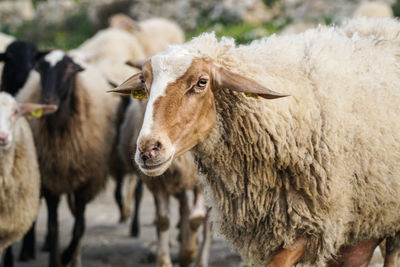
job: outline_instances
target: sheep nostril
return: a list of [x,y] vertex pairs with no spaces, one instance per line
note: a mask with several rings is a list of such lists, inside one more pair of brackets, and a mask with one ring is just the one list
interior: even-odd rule
[[143,161],[145,161],[151,158],[152,158],[152,154],[148,151],[144,152],[141,152],[141,157]]

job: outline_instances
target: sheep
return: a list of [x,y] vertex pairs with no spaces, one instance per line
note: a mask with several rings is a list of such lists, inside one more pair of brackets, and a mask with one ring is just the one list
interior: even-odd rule
[[24,86],[30,75],[34,67],[36,60],[48,52],[38,51],[35,45],[32,43],[21,41],[15,41],[8,45],[4,53],[0,53],[0,61],[5,63],[2,70],[1,81],[1,91],[7,92],[14,96],[18,93],[20,89]]
[[107,28],[96,33],[93,37],[86,41],[76,49],[70,51],[69,53],[76,61],[79,57],[81,61],[88,62],[94,62],[107,57],[119,58],[125,60],[137,60],[146,58],[143,48],[137,38],[133,35],[123,30],[114,28]]
[[368,18],[362,17],[360,18],[352,19],[345,22],[341,27],[347,36],[351,38],[355,36],[380,40],[387,40],[399,42],[400,40],[400,24],[397,19],[387,18]]
[[[149,94],[144,120],[137,142],[135,160],[144,175],[160,175],[169,167],[172,160],[190,149],[194,155],[199,171],[205,175],[204,183],[210,198],[215,222],[220,231],[240,253],[243,258],[255,263],[266,263],[270,266],[291,266],[297,262],[316,265],[366,266],[374,249],[383,238],[395,236],[400,229],[399,174],[400,124],[398,118],[400,111],[400,72],[398,66],[400,48],[393,41],[380,41],[369,38],[348,37],[338,28],[322,26],[298,35],[273,36],[253,42],[249,45],[236,47],[233,39],[227,38],[217,41],[214,34],[204,34],[183,45],[173,46],[152,58],[145,64],[142,72],[129,78],[122,87],[113,90],[122,94],[144,92]],[[267,88],[283,92],[278,93]]]
[[[0,32],[0,52],[1,52],[5,51],[7,47],[10,43],[14,41],[14,37],[10,36]],[[0,73],[2,72],[3,64],[0,64]]]
[[[60,50],[56,50],[49,53],[38,61],[37,69],[40,74],[40,83],[35,87],[27,87],[28,92],[21,93],[20,97],[33,102],[50,103],[58,106],[57,112],[53,114],[31,122],[37,148],[43,191],[48,210],[48,243],[50,251],[49,266],[64,266],[72,260],[75,267],[80,264],[80,241],[85,229],[84,213],[86,204],[92,200],[104,187],[109,170],[107,163],[110,157],[112,141],[115,135],[114,122],[116,109],[119,102],[119,97],[105,98],[109,85],[100,73],[89,65],[83,67],[75,63],[70,57]],[[75,219],[73,234],[70,244],[60,257],[58,242],[58,231],[57,212],[60,196],[65,193],[69,194]]]
[[[30,86],[30,84],[37,82],[37,74],[33,69],[37,59],[46,53],[45,51],[38,51],[36,47],[33,43],[21,41],[13,41],[6,47],[5,52],[0,53],[0,61],[3,61],[1,72],[1,82],[0,91],[7,92],[16,97],[17,94],[21,91],[24,86]],[[23,240],[22,247],[19,258],[20,260],[25,261],[35,257],[35,239],[34,224]],[[6,257],[12,257],[7,259],[9,262],[13,261],[11,246],[7,252]]]
[[[120,140],[118,147],[124,168],[133,175],[139,176],[151,191],[154,197],[156,205],[156,222],[158,237],[157,260],[158,266],[172,266],[169,251],[169,196],[176,196],[180,205],[180,212],[181,244],[179,256],[181,266],[188,266],[190,262],[195,259],[197,251],[197,230],[205,218],[206,213],[202,195],[202,189],[197,185],[198,181],[197,171],[192,156],[187,153],[176,159],[163,176],[155,178],[143,175],[137,170],[132,161],[132,151],[135,151],[136,140],[141,126],[147,101],[133,99],[128,106],[124,120],[121,126],[120,135]],[[196,262],[197,266],[207,266],[208,260],[207,255],[210,245],[210,230],[207,231],[204,239],[208,241],[204,246]],[[190,212],[186,190],[194,190],[195,196],[194,208]],[[209,227],[205,221],[205,228]]]
[[[21,239],[31,226],[37,216],[39,208],[40,188],[40,177],[35,147],[31,130],[28,123],[22,116],[29,114],[33,111],[41,109],[42,114],[54,112],[55,106],[32,104],[18,104],[14,98],[9,94],[5,92],[0,92],[0,152],[1,156],[0,169],[0,181],[1,185],[0,192],[0,259],[5,248],[15,242]],[[9,249],[7,254],[12,257],[11,250]],[[10,258],[11,262],[6,262],[10,266],[13,264]]]
[[174,22],[164,18],[153,18],[140,22],[136,22],[129,17],[123,14],[116,14],[111,17],[109,22],[110,28],[114,28],[124,30],[133,34],[137,37],[144,50],[147,57],[150,57],[166,49],[168,45],[175,44],[182,44],[184,41],[184,31]]
[[13,42],[15,39],[14,37],[0,32],[0,51],[5,51],[5,50],[9,44]]
[[393,17],[393,11],[390,5],[386,3],[378,1],[362,1],[358,6],[354,12],[352,16],[353,18],[364,17]]

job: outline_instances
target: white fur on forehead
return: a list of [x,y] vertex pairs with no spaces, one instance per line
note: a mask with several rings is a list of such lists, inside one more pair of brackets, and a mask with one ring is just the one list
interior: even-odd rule
[[152,57],[151,62],[154,76],[164,73],[170,75],[175,78],[178,78],[184,74],[190,66],[193,58],[200,57],[207,57],[215,59],[232,51],[235,47],[235,42],[233,38],[229,38],[223,37],[219,42],[213,31],[210,33],[204,33],[185,44],[181,45],[175,45],[169,46],[165,52],[156,55]]
[[0,108],[13,108],[17,103],[15,99],[9,94],[4,92],[0,92]]
[[45,61],[49,63],[52,68],[54,66],[64,58],[65,54],[63,51],[59,50],[55,50],[47,54],[44,58]]

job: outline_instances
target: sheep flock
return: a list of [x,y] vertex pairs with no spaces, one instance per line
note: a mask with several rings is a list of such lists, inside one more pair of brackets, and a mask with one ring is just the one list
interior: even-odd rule
[[[112,15],[108,26],[71,51],[43,50],[32,44],[1,33],[0,41],[0,266],[13,267],[20,261],[33,261],[36,257],[36,226],[41,199],[47,211],[46,235],[41,249],[48,253],[45,264],[50,267],[85,266],[85,231],[89,226],[86,212],[109,184],[116,184],[113,192],[120,223],[130,220],[129,235],[141,239],[141,210],[150,208],[141,202],[145,191],[152,195],[154,202],[153,228],[155,233],[153,265],[162,267],[183,266],[209,267],[213,237],[216,233],[251,266],[283,267],[300,266],[369,266],[375,250],[380,247],[385,267],[400,267],[400,23],[385,5],[375,2],[367,2],[359,6],[350,19],[334,25],[295,24],[278,34],[262,38],[245,45],[237,45],[232,37],[217,38],[213,32],[204,33],[186,42],[184,32],[177,23],[162,17],[136,21],[124,14]],[[60,225],[60,203],[64,195],[74,225],[65,248]],[[171,197],[178,202],[178,224],[174,225]],[[171,243],[174,238],[179,242],[179,252],[175,259],[171,252]],[[20,242],[18,261],[15,257],[16,242]],[[171,233],[175,226],[180,234],[175,237]]]

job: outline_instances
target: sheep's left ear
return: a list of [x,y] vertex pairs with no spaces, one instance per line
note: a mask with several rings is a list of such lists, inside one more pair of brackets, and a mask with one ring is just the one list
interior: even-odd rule
[[268,99],[272,99],[289,96],[288,95],[276,92],[269,89],[253,80],[232,72],[221,67],[215,68],[214,73],[214,80],[217,86],[221,88],[228,88],[228,89],[249,94],[249,96],[256,95]]
[[81,72],[85,70],[82,66],[72,61],[68,66],[67,71],[70,73],[74,73]]
[[39,117],[53,113],[59,108],[55,105],[36,104],[34,103],[22,103],[24,104],[19,104],[19,111],[21,115],[26,116],[30,116]]

